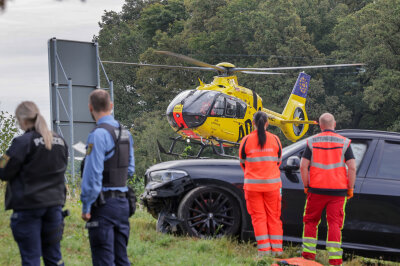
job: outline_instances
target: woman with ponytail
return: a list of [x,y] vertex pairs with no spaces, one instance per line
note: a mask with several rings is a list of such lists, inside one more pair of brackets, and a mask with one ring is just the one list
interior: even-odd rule
[[0,179],[7,181],[5,201],[6,210],[12,209],[11,226],[14,238],[19,247],[22,265],[40,265],[40,259],[42,255],[45,265],[63,265],[60,249],[60,243],[63,232],[63,222],[62,207],[65,203],[66,189],[64,181],[64,174],[67,166],[68,150],[65,141],[59,136],[48,129],[47,124],[35,103],[28,101],[23,101],[16,109],[15,114],[20,127],[25,132],[21,136],[14,138],[10,147],[0,159]]
[[251,217],[257,243],[259,256],[270,255],[276,256],[281,255],[283,251],[282,246],[283,234],[281,218],[281,183],[279,166],[281,162],[281,156],[282,150],[279,138],[266,130],[268,126],[268,117],[266,113],[259,111],[254,114],[253,123],[254,131],[242,139],[239,150],[240,164],[244,172],[244,189],[247,209]]

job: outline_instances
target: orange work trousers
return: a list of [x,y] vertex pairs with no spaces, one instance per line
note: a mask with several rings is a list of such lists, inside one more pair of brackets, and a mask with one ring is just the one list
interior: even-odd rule
[[245,190],[245,196],[247,209],[251,217],[257,243],[259,253],[271,253],[271,251],[276,254],[282,253],[283,249],[282,250],[283,235],[282,222],[280,218],[281,214],[281,198],[280,189],[272,191],[261,192]]

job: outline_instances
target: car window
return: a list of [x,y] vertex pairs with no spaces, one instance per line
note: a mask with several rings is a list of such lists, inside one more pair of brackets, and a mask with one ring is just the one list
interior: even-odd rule
[[383,178],[400,179],[400,165],[398,157],[399,159],[400,149],[400,143],[385,141],[384,145],[383,150],[382,156],[380,161],[380,165],[377,173],[377,177]]
[[351,146],[355,158],[356,164],[356,169],[358,170],[362,160],[363,159],[368,147],[367,144],[368,143],[357,141],[352,141]]
[[[352,150],[356,161],[356,169],[358,170],[359,167],[364,157],[368,147],[368,141],[366,140],[352,140],[351,145]],[[298,150],[302,145],[305,148],[305,143],[307,139],[303,139],[303,140],[283,148],[283,152],[286,156],[286,154],[291,154],[288,156],[297,156],[301,157],[304,150],[305,149]]]
[[293,144],[287,146],[283,148],[283,153],[284,155],[288,155],[291,156],[296,154],[292,154],[296,151],[301,147],[304,146],[303,148],[305,148],[306,143],[307,139],[303,139]]

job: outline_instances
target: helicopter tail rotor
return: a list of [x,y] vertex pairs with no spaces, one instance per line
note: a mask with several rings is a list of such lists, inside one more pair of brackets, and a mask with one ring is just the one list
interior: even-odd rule
[[291,94],[282,114],[275,113],[265,109],[264,110],[270,117],[270,124],[277,126],[281,129],[284,135],[290,140],[294,142],[303,137],[308,130],[310,124],[317,124],[317,121],[309,121],[307,115],[305,108],[306,99],[310,81],[310,76],[302,72],[299,75]]

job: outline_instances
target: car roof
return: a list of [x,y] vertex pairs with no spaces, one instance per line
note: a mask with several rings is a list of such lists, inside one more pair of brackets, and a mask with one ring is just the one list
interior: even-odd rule
[[346,135],[348,137],[363,137],[380,138],[384,138],[399,139],[400,141],[400,133],[396,132],[382,131],[375,130],[355,129],[345,129],[341,130],[337,130],[336,132],[340,134]]
[[[153,165],[145,172],[149,172],[157,170],[170,169],[184,169],[191,166],[211,166],[215,165],[219,166],[224,165],[232,165],[239,166],[239,159],[185,159],[183,160],[176,160],[168,161]],[[354,129],[344,129],[341,130],[334,131],[346,137],[353,138],[380,138],[396,140],[400,140],[400,133],[395,132],[381,131],[376,130]]]

